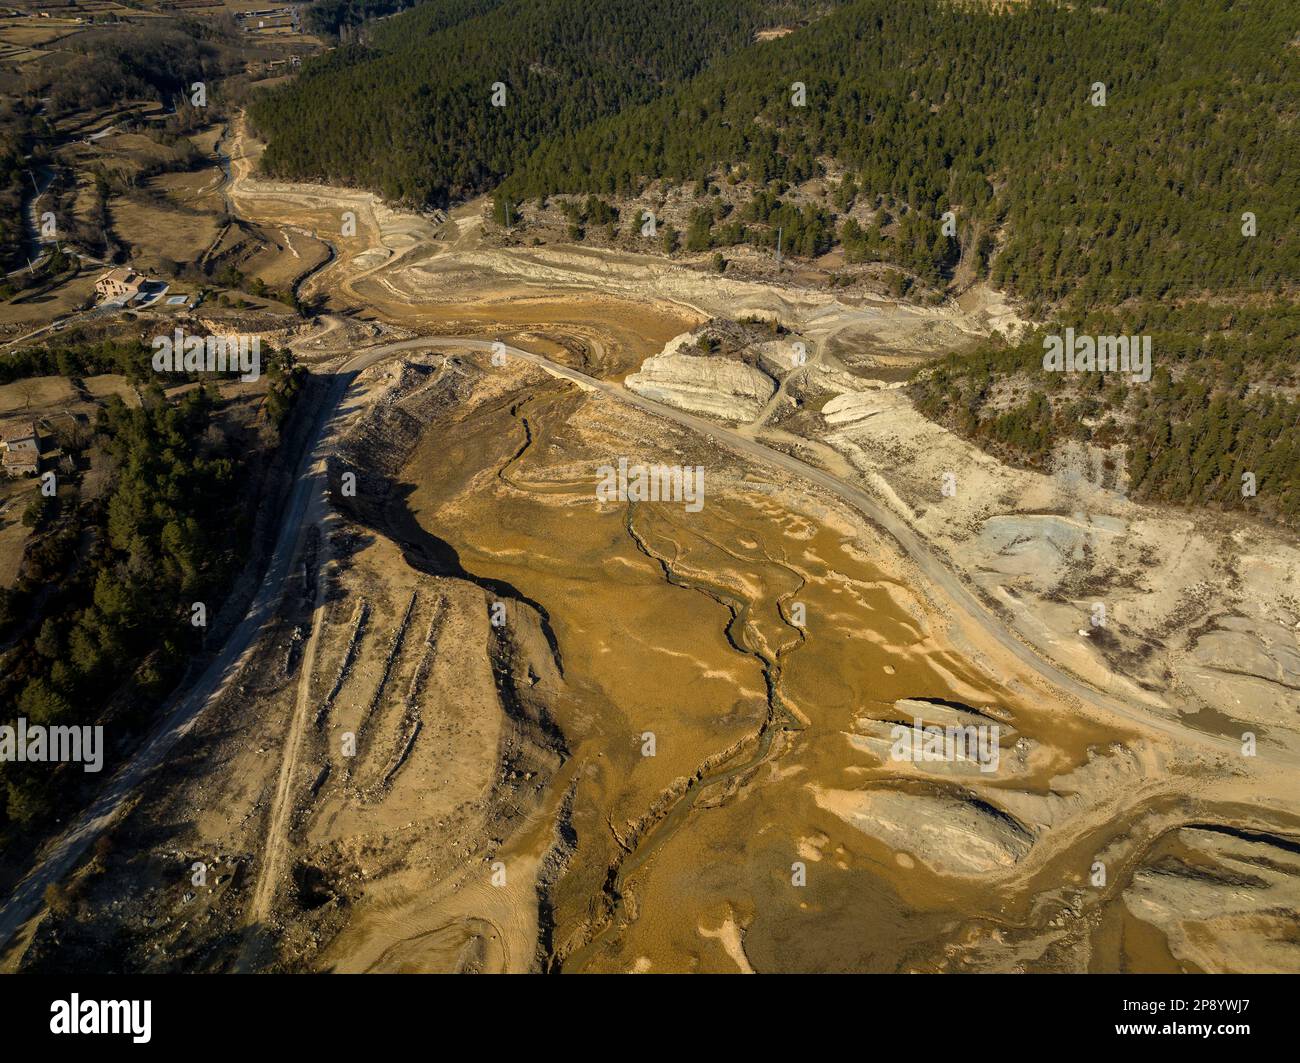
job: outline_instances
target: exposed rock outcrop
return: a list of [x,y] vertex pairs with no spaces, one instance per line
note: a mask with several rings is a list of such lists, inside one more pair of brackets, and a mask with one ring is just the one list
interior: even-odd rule
[[646,359],[640,372],[628,376],[625,383],[629,389],[648,398],[688,411],[730,421],[749,421],[757,417],[776,389],[776,382],[761,370],[732,359],[672,353],[667,348],[663,354]]

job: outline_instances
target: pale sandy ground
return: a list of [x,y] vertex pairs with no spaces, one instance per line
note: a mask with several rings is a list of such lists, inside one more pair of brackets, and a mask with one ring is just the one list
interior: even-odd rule
[[[1300,549],[1292,536],[1248,520],[1136,504],[1119,491],[1102,487],[1102,454],[1080,444],[1065,445],[1056,455],[1053,471],[1046,475],[1008,468],[919,415],[901,389],[861,390],[843,374],[825,372],[815,382],[829,389],[853,387],[823,408],[824,440],[850,459],[865,480],[995,603],[1022,637],[1088,681],[1171,715],[1205,713],[1197,725],[1219,734],[1257,733],[1261,741],[1296,750],[1300,707]],[[1106,628],[1119,644],[1108,649],[1099,644],[1091,619],[1096,602],[1106,606]],[[956,495],[944,498],[940,486],[948,472],[955,474]]]

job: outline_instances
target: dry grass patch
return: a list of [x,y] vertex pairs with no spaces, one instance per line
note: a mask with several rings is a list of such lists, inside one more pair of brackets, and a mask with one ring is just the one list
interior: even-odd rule
[[177,262],[191,262],[196,260],[210,244],[220,229],[214,215],[167,209],[154,200],[132,195],[114,197],[110,202],[110,214],[115,232],[121,240],[131,248],[133,264],[143,270],[157,269],[161,259],[167,258]]

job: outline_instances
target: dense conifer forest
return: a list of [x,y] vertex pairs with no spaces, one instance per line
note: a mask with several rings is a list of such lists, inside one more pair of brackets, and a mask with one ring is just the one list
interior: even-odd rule
[[[1071,437],[1124,450],[1132,494],[1140,500],[1189,502],[1248,512],[1300,525],[1300,307],[1287,302],[1236,304],[1202,302],[1178,307],[1148,300],[1116,310],[1098,310],[1069,320],[1071,326],[1091,335],[1146,334],[1152,338],[1154,368],[1150,382],[1136,383],[1123,374],[1043,373],[1044,338],[1065,328],[1063,322],[1035,331],[1018,343],[986,343],[972,352],[951,355],[919,376],[911,388],[922,412],[973,439],[988,450],[1019,464],[1044,468],[1055,442]],[[1243,474],[1253,474],[1255,494],[1243,493]]]
[[[56,496],[38,496],[21,518],[35,533],[15,587],[0,587],[0,719],[55,725],[102,723],[107,712],[128,731],[148,726],[154,706],[173,688],[202,644],[202,631],[191,625],[188,602],[202,601],[214,617],[244,562],[253,526],[240,480],[248,475],[248,456],[217,422],[218,400],[202,384],[172,401],[148,369],[149,350],[130,340],[25,350],[0,362],[0,382],[55,373],[76,379],[87,373],[122,372],[138,383],[144,402],[133,408],[114,396],[91,427],[61,431],[56,442],[71,467],[60,471]],[[0,764],[0,844],[40,825],[77,801],[80,787],[94,782],[77,771],[59,778],[30,764]],[[302,371],[286,352],[270,351],[265,365],[270,383],[264,411],[272,424],[282,426],[301,388]],[[109,474],[108,490],[94,498],[82,495],[91,466]],[[163,613],[159,602],[176,603]]]
[[[308,64],[292,85],[263,99],[252,111],[256,126],[270,141],[263,162],[269,173],[286,177],[316,177],[374,188],[392,200],[439,206],[492,188],[525,161],[539,143],[651,99],[698,74],[723,53],[743,49],[775,15],[796,14],[812,4],[774,4],[753,0],[648,0],[634,5],[610,0],[453,0],[449,3],[428,3],[372,27],[367,44],[341,47]],[[503,106],[492,106],[493,85],[505,87]]]
[[[1294,110],[1300,64],[1296,15],[1284,5],[1224,0],[1122,0],[1099,9],[1031,3],[1006,12],[930,0],[859,0],[784,38],[750,45],[755,28],[781,21],[772,4],[655,0],[612,18],[608,3],[531,3],[427,3],[376,28],[369,46],[341,49],[308,66],[297,83],[260,101],[254,115],[271,142],[265,165],[277,175],[321,177],[374,187],[396,201],[441,205],[496,185],[515,197],[630,191],[649,177],[684,183],[735,171],[763,190],[811,178],[830,159],[848,169],[859,195],[889,198],[924,219],[900,251],[919,272],[939,275],[951,267],[954,248],[933,237],[944,210],[956,212],[962,244],[992,232],[1004,243],[990,266],[994,282],[1031,301],[1110,304],[1132,296],[1270,290],[1300,275],[1300,242],[1294,233],[1300,180]],[[1243,240],[1241,214],[1254,214],[1257,236]],[[506,107],[490,106],[491,85],[506,86]],[[805,106],[790,102],[795,82],[805,85]]]

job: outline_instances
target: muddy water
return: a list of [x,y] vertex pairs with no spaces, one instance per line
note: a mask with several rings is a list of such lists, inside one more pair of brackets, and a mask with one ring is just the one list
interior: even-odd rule
[[[867,531],[761,479],[765,470],[728,470],[700,440],[555,383],[522,391],[511,401],[453,413],[427,433],[403,476],[413,487],[404,505],[426,531],[451,545],[467,573],[507,585],[545,609],[563,665],[564,684],[551,693],[552,711],[572,756],[552,788],[551,814],[571,787],[575,852],[548,896],[554,919],[550,964],[564,970],[628,970],[891,970],[934,967],[945,945],[976,923],[1033,922],[1032,888],[1016,896],[994,879],[957,881],[859,831],[818,802],[818,795],[894,784],[886,765],[853,747],[848,738],[860,718],[890,719],[900,698],[937,698],[996,711],[1053,753],[1015,785],[1044,790],[1051,775],[1085,761],[1088,749],[1110,737],[1081,722],[1062,727],[1060,706],[1023,703],[947,646],[921,598],[883,567],[884,550]],[[596,500],[597,468],[623,456],[635,461],[706,465],[706,503],[696,514],[679,503],[606,503]],[[549,843],[551,831],[536,829],[507,843],[534,862]],[[806,885],[792,882],[796,861],[805,868]]]

